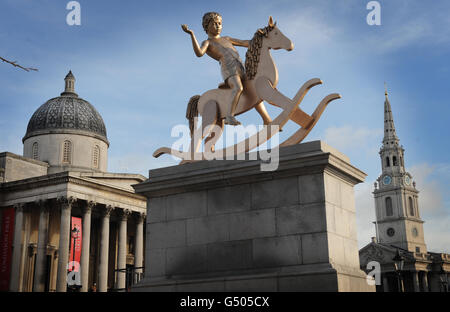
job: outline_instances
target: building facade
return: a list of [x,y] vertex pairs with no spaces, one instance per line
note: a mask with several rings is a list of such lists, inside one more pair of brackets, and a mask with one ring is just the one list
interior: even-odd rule
[[[23,142],[23,156],[7,152],[0,153],[0,225],[1,237],[0,262],[0,289],[19,292],[36,291],[55,291],[64,292],[77,286],[82,292],[96,287],[98,292],[114,289],[124,289],[143,272],[146,205],[146,199],[134,192],[132,185],[144,181],[146,177],[136,174],[106,172],[109,143],[103,119],[94,107],[75,93],[75,78],[70,71],[65,78],[65,90],[60,96],[51,99],[38,108],[31,118]],[[138,274],[132,276],[127,268]]]
[[[424,237],[423,220],[421,219],[418,198],[419,192],[411,174],[405,170],[404,157],[405,150],[399,143],[395,128],[390,102],[386,90],[384,108],[384,136],[380,153],[382,173],[375,183],[374,197],[375,201],[376,219],[375,223],[376,235],[372,242],[360,250],[360,258],[361,268],[367,272],[373,270],[367,268],[367,264],[374,261],[380,264],[381,270],[381,284],[377,286],[377,291],[435,291],[446,290],[450,268],[450,254],[428,252]],[[393,258],[398,254],[404,259],[404,267],[400,273],[395,268]]]

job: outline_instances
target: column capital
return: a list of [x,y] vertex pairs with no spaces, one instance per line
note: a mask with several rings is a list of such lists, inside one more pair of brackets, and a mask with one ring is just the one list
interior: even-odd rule
[[133,212],[129,209],[122,209],[121,215],[121,219],[122,221],[126,221],[131,214]]
[[135,217],[138,222],[143,222],[146,217],[146,213],[144,212],[135,212]]
[[18,212],[23,212],[25,205],[25,203],[17,203],[13,205],[14,209]]
[[83,209],[84,213],[91,213],[92,209],[98,204],[94,201],[87,201],[87,203],[84,207]]
[[28,246],[29,252],[29,256],[31,257],[37,253],[37,244],[31,243]]
[[61,208],[71,208],[71,206],[78,200],[74,197],[72,196],[61,196],[57,198],[57,202],[63,207]]
[[48,213],[48,212],[50,208],[50,203],[48,199],[38,199],[40,200],[36,200],[35,203],[40,208],[41,212],[43,212]]
[[104,210],[103,211],[103,216],[106,217],[110,217],[111,212],[115,209],[114,208],[112,205],[106,205]]

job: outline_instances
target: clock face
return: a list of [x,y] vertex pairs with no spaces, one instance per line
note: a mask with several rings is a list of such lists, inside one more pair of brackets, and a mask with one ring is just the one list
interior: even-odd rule
[[390,184],[392,180],[391,176],[387,175],[386,174],[383,178],[383,183],[384,185],[388,185]]
[[407,174],[404,178],[404,179],[406,185],[410,185],[411,184],[411,180],[409,176]]
[[392,228],[388,228],[387,231],[387,235],[390,237],[394,236],[395,232],[396,231]]

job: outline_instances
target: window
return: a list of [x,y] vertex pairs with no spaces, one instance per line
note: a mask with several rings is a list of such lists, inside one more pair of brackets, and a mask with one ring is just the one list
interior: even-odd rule
[[63,163],[65,163],[70,164],[71,162],[72,143],[70,141],[66,140],[63,145]]
[[412,216],[416,215],[414,213],[414,209],[412,197],[409,197],[408,199],[409,207],[410,215]]
[[33,142],[32,151],[32,158],[36,160],[40,159],[39,158],[38,148],[38,144],[36,141],[34,144]]
[[386,157],[386,167],[390,167],[390,164],[389,157]]
[[385,201],[386,209],[386,216],[393,216],[392,199],[390,197],[386,197]]
[[393,166],[397,166],[398,164],[397,165],[397,160],[396,156],[393,156]]
[[99,161],[100,153],[100,149],[98,145],[95,145],[93,151],[93,167],[97,169],[99,168]]
[[416,253],[420,253],[420,247],[416,247]]

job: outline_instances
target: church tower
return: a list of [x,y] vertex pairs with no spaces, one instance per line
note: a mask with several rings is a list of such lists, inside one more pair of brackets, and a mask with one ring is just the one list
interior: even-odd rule
[[410,174],[405,171],[404,158],[404,151],[403,147],[399,145],[399,139],[396,133],[391,107],[386,89],[385,93],[384,112],[384,136],[380,153],[382,172],[375,184],[374,196],[375,200],[377,241],[383,244],[396,246],[414,252],[426,253],[427,251],[424,239],[423,222],[420,217],[418,203],[418,192]]

